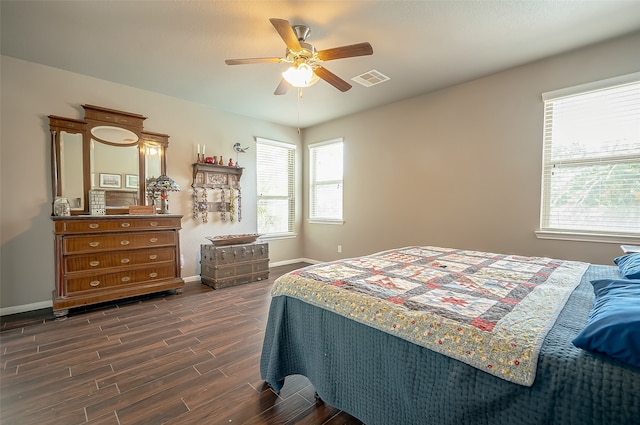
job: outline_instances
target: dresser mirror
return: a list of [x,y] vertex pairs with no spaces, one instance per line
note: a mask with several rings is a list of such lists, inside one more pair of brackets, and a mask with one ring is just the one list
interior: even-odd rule
[[49,115],[52,150],[52,188],[53,202],[56,197],[63,197],[68,199],[72,215],[89,214],[89,190],[105,190],[106,214],[118,214],[127,213],[130,205],[147,205],[144,183],[148,177],[156,177],[166,173],[166,152],[169,135],[145,131],[143,127],[144,116],[128,112],[120,111],[89,105],[82,105],[86,115],[82,120]]

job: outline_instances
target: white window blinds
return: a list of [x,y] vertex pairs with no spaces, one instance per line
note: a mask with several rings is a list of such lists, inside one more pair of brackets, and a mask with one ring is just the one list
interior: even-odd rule
[[310,219],[324,221],[342,221],[343,217],[343,143],[342,138],[309,146],[310,182]]
[[572,232],[586,234],[640,236],[640,73],[632,75],[543,95],[545,107],[544,116],[543,184],[542,190],[541,231]]
[[257,138],[256,150],[257,200],[257,214],[258,218],[257,231],[261,234],[281,234],[294,232],[295,208],[295,191],[294,187],[295,179],[295,145],[272,141],[265,139]]

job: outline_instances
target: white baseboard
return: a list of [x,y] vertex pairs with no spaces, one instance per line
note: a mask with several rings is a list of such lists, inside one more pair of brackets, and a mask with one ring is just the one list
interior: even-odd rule
[[[40,302],[22,305],[0,308],[0,316],[20,313],[47,308],[51,308],[53,304],[52,301],[43,301]],[[303,262],[305,263],[316,264],[320,263],[320,261],[304,258],[295,259],[269,263],[270,267],[274,267],[286,265]],[[200,282],[200,275],[183,277],[184,283],[196,282]]]
[[15,314],[30,311],[48,308],[52,308],[53,302],[51,301],[43,301],[41,302],[33,303],[22,305],[0,308],[0,316]]
[[300,258],[296,259],[288,260],[277,262],[270,262],[269,267],[274,267],[286,265],[303,262],[305,263],[316,264],[320,263],[321,261],[314,260],[305,258]]

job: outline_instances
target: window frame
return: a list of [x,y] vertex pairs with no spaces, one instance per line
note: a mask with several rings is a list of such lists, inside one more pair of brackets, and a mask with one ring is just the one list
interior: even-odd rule
[[[566,227],[553,227],[550,223],[550,204],[552,195],[551,182],[551,174],[548,168],[553,165],[549,156],[553,142],[553,137],[550,118],[554,112],[547,110],[553,107],[553,102],[564,98],[585,95],[598,91],[617,88],[624,85],[640,83],[640,72],[634,73],[544,93],[542,97],[544,106],[543,146],[541,200],[540,207],[539,228],[535,233],[539,239],[549,239],[596,242],[617,243],[640,243],[640,234],[633,231],[584,230]],[[578,166],[589,167],[611,164],[629,159],[626,155],[618,155],[600,156],[596,159],[589,157],[582,159],[571,159],[562,164],[565,168]],[[636,161],[636,155],[632,154],[632,163]]]
[[[292,143],[282,142],[260,137],[255,137],[256,145],[256,230],[262,235],[261,239],[265,240],[272,239],[280,239],[289,238],[297,236],[295,219],[296,215],[296,173],[297,161],[296,154],[297,146]],[[258,164],[259,160],[259,144],[286,149],[288,157],[286,161],[290,161],[287,177],[288,194],[285,196],[274,195],[264,196],[259,193],[258,184],[260,177]],[[284,232],[262,232],[259,228],[258,205],[262,199],[280,200],[284,200],[288,201],[288,214],[287,219],[288,229]]]
[[[344,224],[344,141],[342,137],[333,139],[308,145],[309,161],[309,174],[308,172],[309,183],[308,187],[309,193],[308,217],[307,221],[311,224]],[[329,145],[335,145],[340,143],[342,151],[342,174],[340,179],[327,180],[319,183],[315,180],[314,159],[314,155],[313,150],[318,148],[325,147]],[[319,184],[323,185],[336,184],[340,186],[341,193],[340,194],[342,207],[340,211],[340,217],[329,217],[317,215],[314,207],[315,203],[315,192],[314,188]]]

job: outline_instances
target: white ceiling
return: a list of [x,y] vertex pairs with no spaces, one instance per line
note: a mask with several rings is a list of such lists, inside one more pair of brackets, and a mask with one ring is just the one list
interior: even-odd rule
[[[398,1],[386,0],[298,1],[292,0],[236,1],[54,1],[11,1],[1,0],[1,54],[188,100],[234,113],[301,128],[367,109],[418,95],[599,41],[640,30],[640,0],[494,1]],[[273,96],[285,64],[224,65],[227,58],[284,56],[285,45],[270,23],[270,17],[287,19],[293,24],[306,24],[312,29],[308,41],[319,50],[367,41],[373,46],[374,55],[325,62],[323,66],[354,85],[350,91],[342,93],[323,81],[303,91],[299,107],[296,90],[290,89],[285,96]],[[368,88],[349,81],[352,77],[374,69],[390,77],[390,81]]]

